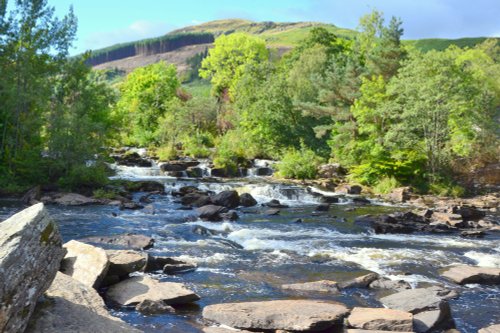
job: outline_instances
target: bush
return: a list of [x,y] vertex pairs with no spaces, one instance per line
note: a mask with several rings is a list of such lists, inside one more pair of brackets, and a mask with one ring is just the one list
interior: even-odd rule
[[217,168],[226,168],[234,171],[240,166],[246,167],[249,166],[249,160],[255,158],[255,152],[252,148],[252,146],[245,134],[239,131],[233,130],[228,132],[218,140],[216,147],[216,151],[213,158],[214,164]]
[[73,191],[84,192],[88,192],[92,193],[94,189],[100,188],[108,184],[111,172],[107,166],[101,163],[99,163],[93,166],[78,165],[73,167],[66,176],[60,178],[58,183],[62,188]]
[[400,187],[402,185],[393,177],[386,177],[384,178],[383,178],[378,182],[376,184],[373,188],[374,192],[378,194],[387,194],[389,193],[396,188]]
[[167,146],[160,147],[156,149],[156,155],[160,160],[161,161],[169,161],[178,158],[178,153],[176,149],[173,145],[169,144],[165,145]]
[[316,178],[318,166],[323,163],[323,159],[317,156],[313,151],[302,146],[300,150],[291,149],[285,152],[281,160],[277,165],[279,175],[285,178],[304,179],[312,179]]
[[188,136],[183,140],[183,155],[188,156],[195,158],[206,158],[210,156],[211,152],[209,148],[214,146],[214,138],[212,134],[207,132],[203,132],[199,133],[194,133]]
[[441,196],[446,196],[453,197],[457,198],[462,197],[466,194],[466,189],[461,186],[456,184],[451,181],[447,180],[442,180],[444,181],[437,182],[429,185],[429,192],[436,195]]

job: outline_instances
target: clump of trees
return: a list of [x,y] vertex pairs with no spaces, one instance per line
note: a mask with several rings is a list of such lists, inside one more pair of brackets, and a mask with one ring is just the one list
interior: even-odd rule
[[497,41],[489,40],[473,48],[450,47],[443,51],[422,52],[401,43],[403,32],[401,21],[395,18],[386,23],[382,13],[375,11],[361,19],[358,34],[352,39],[341,38],[318,26],[294,49],[280,58],[267,48],[265,42],[257,37],[241,33],[219,36],[212,49],[190,59],[192,70],[185,74],[183,84],[174,66],[162,62],[136,69],[119,82],[116,73],[93,71],[84,64],[85,57],[70,59],[67,54],[76,32],[76,19],[71,11],[60,20],[45,0],[17,0],[9,11],[5,0],[0,2],[0,174],[0,188],[50,182],[71,188],[92,188],[106,183],[106,173],[101,163],[102,147],[126,144],[153,148],[161,159],[171,159],[182,155],[213,158],[215,166],[232,169],[247,165],[252,158],[271,158],[281,161],[278,165],[279,175],[289,178],[315,178],[318,164],[328,161],[338,162],[349,169],[352,179],[385,192],[404,183],[443,194],[460,193],[454,185],[455,177],[499,158],[500,52]]
[[[58,182],[62,185],[72,186],[78,183],[81,167],[91,160],[95,161],[95,155],[107,142],[108,137],[112,134],[111,105],[115,96],[108,86],[79,59],[68,59],[68,50],[75,37],[77,20],[70,8],[68,14],[61,18],[56,17],[54,8],[48,5],[47,0],[24,0],[14,1],[10,4],[5,0],[0,3],[0,108],[0,187],[5,191],[17,191],[33,184],[52,182]],[[102,170],[97,163],[93,175],[102,174]]]

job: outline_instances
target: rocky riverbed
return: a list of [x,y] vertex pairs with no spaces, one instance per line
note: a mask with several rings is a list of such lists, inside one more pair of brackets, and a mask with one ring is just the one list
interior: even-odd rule
[[[280,184],[258,176],[240,179],[181,179],[166,175],[154,163],[148,166],[120,166],[118,177],[136,181],[137,186],[126,200],[102,201],[73,194],[35,193],[24,199],[44,201],[62,236],[66,256],[54,281],[32,316],[29,332],[49,332],[58,320],[74,321],[64,332],[134,332],[231,332],[227,327],[253,331],[315,331],[334,332],[349,328],[349,332],[384,330],[396,331],[437,332],[454,327],[460,332],[474,332],[500,322],[500,232],[496,229],[500,223],[493,199],[481,198],[482,206],[473,202],[440,201],[411,197],[396,204],[383,199],[360,196],[358,190],[345,187],[332,191],[315,185]],[[1,201],[0,218],[5,219],[23,207],[17,200]],[[85,321],[95,321],[99,323],[91,328],[82,328]],[[83,306],[85,311],[80,316],[73,314]],[[46,299],[59,300],[47,307]],[[5,230],[6,221],[0,225],[0,230]]]

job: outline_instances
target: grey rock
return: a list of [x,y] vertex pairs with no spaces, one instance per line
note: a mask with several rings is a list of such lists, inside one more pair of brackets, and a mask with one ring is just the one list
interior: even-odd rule
[[241,206],[248,207],[252,207],[256,205],[257,205],[257,201],[255,199],[251,194],[247,193],[244,193],[240,195],[240,202]]
[[498,325],[494,325],[483,328],[482,329],[477,332],[479,333],[499,333],[500,331],[500,324],[496,324]]
[[122,333],[140,333],[141,331],[130,326],[119,319],[110,315],[106,309],[103,300],[95,290],[64,274],[58,273],[54,281],[46,293],[45,301],[38,304],[25,333],[87,333],[91,332]]
[[301,291],[318,292],[339,293],[339,288],[337,282],[325,280],[309,282],[304,283],[286,284],[281,286],[282,289],[289,290]]
[[213,204],[217,206],[221,206],[225,207],[229,209],[233,209],[239,206],[240,204],[240,198],[238,192],[234,191],[223,191],[211,197],[211,200]]
[[407,282],[403,280],[392,280],[385,278],[380,278],[376,280],[375,280],[369,284],[369,288],[372,289],[386,289],[402,291],[403,290],[411,289],[411,285]]
[[219,304],[211,305],[204,308],[203,313],[203,317],[207,320],[215,322],[239,329],[260,330],[285,330],[301,332],[302,331],[321,331],[332,327],[340,323],[349,312],[348,308],[342,304],[324,301],[302,300],[280,300],[276,301],[252,302]]
[[479,284],[500,284],[500,268],[494,268],[473,266],[461,265],[453,266],[446,269],[441,275],[446,278],[458,284],[478,283]]
[[101,236],[92,237],[88,237],[80,240],[81,242],[88,243],[109,245],[118,247],[122,248],[140,250],[146,250],[154,246],[154,239],[150,237],[144,235],[128,233],[128,234],[117,235],[113,236],[107,236],[99,237]]
[[68,252],[61,263],[61,272],[72,277],[87,286],[95,288],[98,288],[108,272],[109,262],[106,252],[102,249],[78,241],[72,240],[63,245]]
[[365,275],[364,275],[345,282],[339,283],[339,287],[340,289],[351,288],[364,288],[368,287],[371,283],[379,278],[379,274],[375,273],[370,273]]
[[188,289],[182,283],[164,282],[160,282],[146,276],[138,276],[130,278],[112,286],[108,290],[106,295],[110,300],[124,306],[131,305],[135,305],[145,300],[154,301],[162,301],[168,305],[184,304],[194,302],[200,299],[198,295]]
[[161,301],[143,300],[143,301],[136,305],[135,309],[139,312],[144,315],[153,315],[169,313],[174,313],[175,309]]
[[14,215],[0,224],[0,332],[23,332],[28,324],[28,320],[34,311],[37,300],[50,286],[59,269],[60,262],[64,256],[65,251],[62,247],[62,241],[57,226],[44,208],[43,204],[37,204]]
[[413,315],[408,312],[397,310],[381,308],[365,308],[355,307],[351,312],[347,320],[350,327],[369,330],[393,331],[410,332],[413,330]]
[[108,273],[108,275],[115,275],[121,277],[125,277],[129,274],[134,272],[143,271],[148,263],[148,254],[144,252],[135,251],[131,250],[107,250],[106,253],[108,257],[110,263]]
[[223,206],[211,205],[207,205],[197,208],[197,212],[198,212],[200,218],[204,220],[216,222],[216,221],[220,221],[223,219],[222,218],[221,214],[227,212],[227,208]]
[[436,310],[448,306],[447,299],[457,296],[454,292],[438,287],[430,287],[428,288],[421,288],[405,290],[382,298],[380,300],[385,306],[392,309],[396,309],[416,314],[420,312],[431,310]]

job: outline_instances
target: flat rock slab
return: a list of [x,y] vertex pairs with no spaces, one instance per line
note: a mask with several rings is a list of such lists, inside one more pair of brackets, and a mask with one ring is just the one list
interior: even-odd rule
[[38,305],[31,319],[26,333],[69,333],[82,332],[131,333],[139,333],[141,332],[109,314],[102,299],[95,290],[64,274],[58,273],[54,281],[46,293],[46,300]]
[[493,268],[472,266],[462,265],[458,265],[447,268],[441,275],[446,278],[456,283],[461,285],[470,283],[487,284],[500,284],[500,268]]
[[150,237],[144,235],[136,234],[132,234],[130,233],[121,235],[98,237],[90,237],[79,240],[82,242],[89,243],[100,244],[119,247],[127,249],[142,250],[146,250],[154,246],[154,239]]
[[496,324],[498,325],[493,325],[482,329],[477,332],[479,333],[500,333],[500,324]]
[[203,317],[207,320],[239,329],[260,330],[320,331],[331,327],[340,322],[349,312],[348,308],[342,304],[324,301],[304,300],[278,300],[276,301],[231,303],[211,305],[204,308],[203,313]]
[[82,206],[100,204],[100,201],[95,199],[91,198],[75,193],[63,193],[54,198],[52,202],[56,204],[67,206]]
[[112,286],[108,290],[106,295],[111,300],[123,306],[134,305],[146,300],[153,301],[162,301],[168,305],[184,304],[194,302],[200,299],[200,297],[180,283],[166,282],[160,282],[146,276],[138,276],[130,278]]
[[449,307],[444,307],[438,310],[426,311],[414,315],[414,330],[418,333],[422,333],[431,332],[439,328],[441,329],[454,327],[454,324]]
[[413,315],[408,312],[383,308],[367,308],[355,307],[352,311],[347,320],[349,325],[354,328],[370,330],[394,331],[409,332],[413,331]]
[[318,292],[339,293],[338,283],[334,281],[324,280],[319,281],[293,284],[286,284],[281,286],[282,289],[288,290],[303,291]]
[[50,286],[59,269],[60,262],[64,256],[65,252],[62,248],[62,241],[57,226],[44,208],[43,204],[36,204],[0,223],[0,332],[23,332],[26,327],[28,320],[35,308],[37,300]]
[[391,309],[395,309],[408,312],[414,314],[425,311],[431,310],[442,309],[449,305],[446,300],[447,299],[454,296],[453,292],[448,290],[436,287],[431,287],[427,288],[421,288],[405,290],[382,298],[380,300],[385,306]]
[[70,276],[87,286],[95,288],[98,288],[108,272],[109,264],[108,256],[104,250],[78,241],[72,240],[63,245],[68,252],[61,263],[61,272]]
[[339,286],[340,289],[351,288],[365,288],[369,286],[372,282],[380,278],[379,274],[375,273],[370,273],[365,275],[357,277],[353,279],[346,281],[340,283]]

